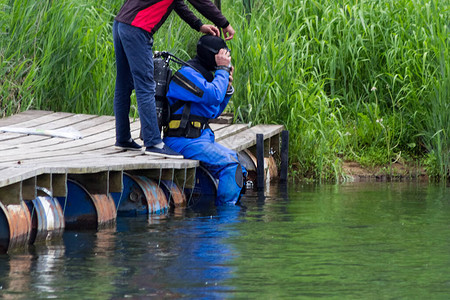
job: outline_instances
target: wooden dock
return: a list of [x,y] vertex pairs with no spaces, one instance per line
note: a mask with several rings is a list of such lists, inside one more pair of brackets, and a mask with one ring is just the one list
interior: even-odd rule
[[[0,120],[0,207],[10,228],[3,233],[0,223],[0,248],[3,236],[7,235],[9,239],[7,248],[11,246],[11,242],[24,235],[30,235],[26,231],[31,230],[33,213],[36,208],[30,203],[41,197],[53,197],[67,200],[71,183],[76,183],[90,195],[108,195],[116,193],[123,194],[125,175],[130,176],[144,191],[150,183],[141,183],[150,179],[157,183],[156,188],[166,181],[172,181],[182,192],[186,189],[195,187],[199,165],[199,161],[184,159],[164,159],[143,154],[136,151],[119,151],[113,148],[115,140],[115,124],[113,116],[102,116],[45,111],[30,110]],[[280,142],[279,136],[284,127],[280,125],[259,125],[251,127],[247,124],[210,124],[216,135],[216,141],[227,147],[243,154],[249,160],[254,160],[256,134],[263,134],[264,140],[265,157],[271,158],[271,154],[278,151]],[[81,133],[82,138],[76,139],[51,136],[53,132],[73,132]],[[35,130],[33,134],[2,132],[2,128],[25,128]],[[138,141],[140,126],[139,120],[131,120],[132,137]],[[16,226],[14,218],[23,218],[28,227],[13,233],[12,227]],[[115,200],[115,205],[109,205],[112,216],[106,218],[106,222],[115,219],[120,201]],[[104,204],[103,200],[94,199],[97,212]],[[30,212],[23,212],[24,203],[28,205]],[[102,223],[98,211],[98,223]],[[169,198],[175,199],[171,191]],[[149,197],[149,192],[143,191]],[[64,206],[63,213],[67,213]]]

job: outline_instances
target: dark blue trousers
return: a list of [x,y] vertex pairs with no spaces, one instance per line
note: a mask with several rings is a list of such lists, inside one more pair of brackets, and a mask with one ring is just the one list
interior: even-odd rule
[[153,63],[153,55],[152,51],[153,39],[149,33],[137,27],[114,21],[113,28],[113,39],[116,58],[116,66],[117,70],[114,103],[114,109],[116,124],[116,142],[126,142],[131,138],[129,117],[131,101],[130,97],[133,90],[135,90],[139,116],[141,124],[141,132],[145,147],[149,147],[162,142],[160,132],[158,127],[155,100],[155,90],[156,84],[153,77],[154,68]]

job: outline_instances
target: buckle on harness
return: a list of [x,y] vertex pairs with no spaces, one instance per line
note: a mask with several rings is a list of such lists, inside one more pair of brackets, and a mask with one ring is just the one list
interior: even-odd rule
[[171,120],[168,125],[169,129],[178,129],[180,126],[180,120]]

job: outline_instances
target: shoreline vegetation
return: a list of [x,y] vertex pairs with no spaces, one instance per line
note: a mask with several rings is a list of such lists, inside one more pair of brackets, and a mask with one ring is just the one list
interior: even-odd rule
[[[290,161],[292,177],[318,181],[344,181],[359,168],[368,176],[379,174],[388,179],[405,171],[405,177],[417,176],[433,180],[448,180],[450,176],[450,58],[449,50],[450,0],[379,0],[333,0],[315,1],[285,0],[222,0],[221,9],[237,32],[235,38],[229,42],[236,71],[234,83],[236,91],[227,111],[234,113],[236,121],[253,123],[282,124],[290,131]],[[107,115],[112,115],[115,74],[112,21],[124,0],[64,0],[56,1],[18,0],[0,0],[0,116],[4,117],[28,109],[36,109]],[[156,51],[168,50],[186,61],[194,51],[199,35],[173,13],[154,37]],[[132,114],[137,117],[136,101],[132,100]]]

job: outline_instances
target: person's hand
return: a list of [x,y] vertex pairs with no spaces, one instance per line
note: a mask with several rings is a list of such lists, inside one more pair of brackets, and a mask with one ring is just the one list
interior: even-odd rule
[[227,67],[231,65],[231,57],[230,52],[226,49],[220,49],[218,53],[215,56],[216,65],[219,66],[227,66]]
[[229,25],[225,28],[223,28],[223,31],[225,40],[230,40],[234,37],[235,33],[235,30],[231,27],[233,26]]
[[205,34],[209,34],[215,36],[220,36],[220,32],[218,28],[213,25],[205,24],[203,24],[200,28],[200,32],[201,32]]

